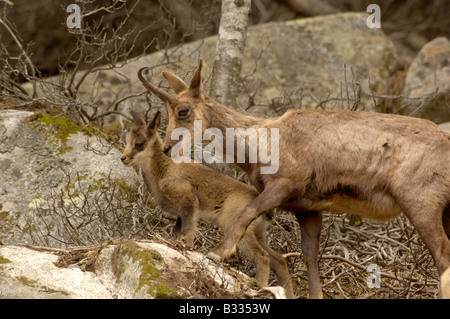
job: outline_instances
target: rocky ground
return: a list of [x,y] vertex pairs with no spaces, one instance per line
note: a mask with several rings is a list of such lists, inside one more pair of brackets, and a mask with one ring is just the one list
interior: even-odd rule
[[111,240],[103,245],[75,248],[66,250],[26,245],[12,246],[0,246],[0,298],[67,299],[117,299],[140,299],[209,298],[228,298],[233,296],[250,297],[265,297],[269,296],[282,298],[285,292],[278,286],[259,291],[251,287],[251,278],[233,269],[217,265],[202,254],[192,251],[181,251],[175,247],[170,247],[170,242],[160,239],[159,241]]

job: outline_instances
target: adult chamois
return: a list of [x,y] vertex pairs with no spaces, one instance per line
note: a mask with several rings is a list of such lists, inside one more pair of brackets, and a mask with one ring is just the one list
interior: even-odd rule
[[[226,258],[234,251],[236,245],[250,223],[265,211],[277,207],[294,213],[300,223],[302,247],[307,267],[311,298],[322,298],[318,266],[318,253],[322,211],[337,213],[354,213],[374,219],[385,220],[392,218],[403,212],[411,221],[434,258],[438,270],[441,275],[450,265],[450,135],[431,122],[423,119],[397,115],[354,111],[326,111],[289,109],[281,117],[259,118],[226,107],[213,100],[202,92],[202,69],[204,64],[201,58],[189,86],[174,74],[167,72],[162,73],[177,95],[174,97],[145,80],[142,74],[143,68],[137,74],[144,85],[166,103],[169,124],[163,150],[168,154],[179,141],[170,139],[175,128],[186,128],[193,137],[195,120],[201,120],[201,129],[216,128],[221,132],[224,140],[229,128],[254,128],[279,129],[279,158],[273,158],[279,169],[273,174],[260,174],[265,163],[249,161],[247,151],[244,163],[234,162],[247,173],[250,181],[261,194],[248,204],[219,247],[210,253],[211,257]],[[244,146],[248,150],[250,146],[247,141]],[[224,153],[228,150],[222,142]]]
[[[163,153],[162,142],[157,132],[160,122],[160,112],[157,112],[150,124],[146,124],[141,114],[131,111],[136,126],[128,130],[125,137],[126,146],[121,158],[122,162],[128,166],[141,165],[148,181],[155,200],[162,210],[174,216],[178,217],[175,230],[179,234],[185,236],[187,247],[193,248],[197,219],[200,219],[220,227],[226,238],[229,230],[237,221],[240,213],[246,205],[258,196],[256,189],[244,183],[234,179],[202,164],[196,164],[176,163]],[[266,232],[269,222],[265,214],[254,220],[246,231],[239,243],[240,250],[256,265],[256,275],[255,280],[260,287],[267,287],[271,268],[274,272],[280,285],[284,287],[287,298],[295,298],[286,262],[282,256],[269,247],[266,237]]]

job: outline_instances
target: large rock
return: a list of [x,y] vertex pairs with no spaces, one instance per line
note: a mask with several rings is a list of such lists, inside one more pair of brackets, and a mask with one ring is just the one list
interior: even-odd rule
[[441,123],[450,120],[450,42],[446,37],[440,37],[431,41],[424,46],[413,61],[410,66],[406,76],[404,88],[404,96],[410,98],[414,98],[414,100],[404,99],[402,105],[404,114],[430,119],[436,123]]
[[[139,176],[133,169],[125,167],[120,161],[120,151],[115,148],[92,128],[78,126],[63,117],[51,117],[47,115],[30,112],[10,110],[2,110],[0,114],[0,168],[2,172],[0,179],[0,238],[4,243],[13,244],[26,241],[49,246],[59,246],[79,244],[93,244],[82,234],[84,230],[97,238],[100,242],[115,234],[108,235],[99,228],[96,220],[97,214],[104,213],[104,218],[108,218],[108,207],[114,204],[114,199],[110,195],[109,189],[115,184],[116,193],[136,188],[140,180]],[[80,241],[67,240],[63,234],[69,234],[71,229]]]
[[[191,297],[200,298],[229,297],[236,293],[259,294],[250,288],[251,278],[231,268],[226,269],[210,260],[200,253],[188,251],[184,252],[155,241],[142,242],[130,240],[100,245],[96,247],[67,250],[38,247],[8,246],[0,246],[0,298],[23,298],[28,299],[47,298],[137,298],[142,299],[163,298],[186,298]],[[266,290],[271,291],[279,287],[271,287]]]
[[[242,70],[243,85],[238,100],[241,107],[245,109],[254,104],[249,110],[266,114],[281,113],[286,106],[309,108],[321,107],[329,109],[352,108],[356,99],[360,108],[375,109],[374,100],[359,94],[359,87],[368,93],[381,87],[396,67],[396,52],[393,44],[380,29],[368,29],[366,22],[368,13],[342,13],[312,18],[301,19],[285,22],[276,22],[249,27],[248,30]],[[159,74],[164,69],[170,69],[186,80],[190,79],[200,57],[206,60],[205,88],[208,88],[208,79],[215,56],[217,37],[215,36],[172,48],[165,52],[158,52],[129,63],[119,69],[96,72],[88,76],[79,89],[78,96],[83,101],[94,101],[104,109],[127,96],[146,91],[137,79],[137,70],[144,66],[153,67],[153,83],[166,85]],[[131,107],[139,109],[147,109],[148,105],[144,97],[140,96],[120,102],[118,110],[125,110]],[[156,104],[162,105],[152,96]]]
[[82,272],[79,267],[59,268],[54,264],[59,258],[56,254],[49,252],[40,252],[23,247],[11,246],[0,246],[0,298],[17,299],[54,299],[69,298],[112,298],[112,294],[106,288],[96,277],[92,272]]

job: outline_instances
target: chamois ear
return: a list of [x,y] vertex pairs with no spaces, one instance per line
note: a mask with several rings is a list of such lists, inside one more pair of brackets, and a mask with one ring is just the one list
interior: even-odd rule
[[155,133],[158,128],[159,128],[160,124],[161,113],[159,110],[155,115],[152,121],[148,126],[147,129],[149,133]]
[[130,111],[130,112],[132,116],[136,126],[144,126],[146,125],[145,120],[141,114],[133,110]]
[[202,79],[202,71],[204,64],[204,60],[200,58],[199,63],[199,64],[195,72],[190,84],[189,89],[193,97],[200,97],[201,93]]
[[183,91],[187,90],[188,88],[187,84],[180,78],[177,76],[169,72],[165,71],[163,71],[162,74],[167,81],[169,85],[176,94],[178,94]]

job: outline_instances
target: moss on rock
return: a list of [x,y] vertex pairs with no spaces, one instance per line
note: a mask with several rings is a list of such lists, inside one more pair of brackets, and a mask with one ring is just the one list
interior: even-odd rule
[[0,211],[0,231],[3,231],[8,232],[14,229],[16,221],[18,219],[8,212],[4,211]]
[[52,116],[45,113],[36,113],[33,117],[28,120],[27,123],[30,127],[41,130],[46,136],[51,135],[55,140],[59,142],[59,153],[62,154],[72,149],[71,147],[67,147],[66,144],[71,134],[72,135],[81,132],[91,137],[95,132],[95,128],[88,126],[82,126],[64,116]]
[[3,264],[10,263],[13,262],[8,259],[0,255],[0,264]]
[[31,287],[36,287],[37,281],[33,280],[30,279],[24,276],[20,276],[15,278],[22,283],[24,285]]
[[126,270],[127,261],[131,259],[133,264],[137,267],[139,274],[138,284],[135,291],[137,293],[143,289],[145,289],[146,293],[155,298],[164,299],[181,298],[182,296],[177,290],[177,289],[163,283],[159,269],[163,268],[163,259],[159,252],[152,250],[145,249],[141,247],[133,241],[129,240],[118,245],[114,250],[112,258],[114,274],[119,281],[122,275]]

